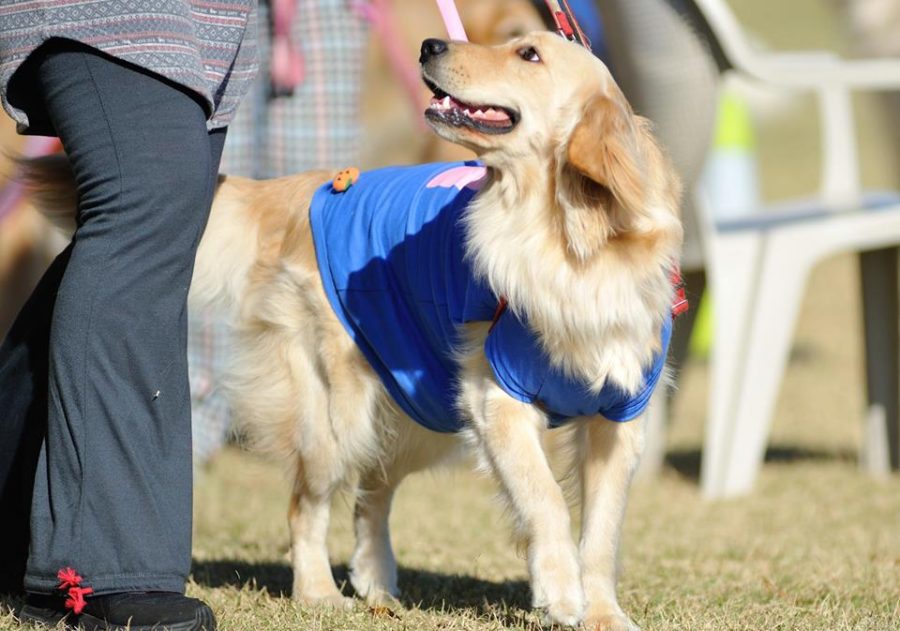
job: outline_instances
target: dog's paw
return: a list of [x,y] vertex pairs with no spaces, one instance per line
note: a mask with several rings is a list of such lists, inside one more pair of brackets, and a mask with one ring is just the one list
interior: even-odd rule
[[368,604],[375,605],[396,606],[398,602],[399,591],[396,582],[396,571],[395,566],[385,566],[367,565],[365,569],[355,566],[351,566],[350,577],[350,582],[357,594],[366,600]]
[[584,621],[583,627],[584,631],[640,631],[640,628],[634,623],[623,613],[605,613],[607,614],[596,615],[588,614]]
[[378,607],[385,607],[393,609],[401,608],[402,605],[399,599],[399,594],[393,594],[386,591],[374,591],[376,592],[371,592],[364,597],[368,605]]
[[545,623],[573,627],[577,626],[583,619],[586,605],[584,591],[582,586],[580,566],[573,550],[567,555],[563,546],[553,548],[546,555],[536,554],[531,564],[533,603],[534,608],[542,611]]
[[544,607],[543,606],[541,619],[543,626],[547,627],[556,626],[560,626],[572,628],[578,627],[582,620],[583,614],[583,604],[574,599],[564,599]]
[[585,599],[579,580],[560,582],[543,582],[535,587],[534,600],[534,607],[542,611],[542,618],[545,625],[560,625],[568,627],[576,627],[583,619],[585,608]]
[[391,591],[385,588],[372,586],[366,592],[362,592],[354,586],[354,588],[359,596],[365,599],[367,604],[373,606],[383,606],[395,608],[400,606],[399,595],[398,591]]
[[310,597],[301,596],[293,598],[294,600],[304,607],[313,608],[330,609],[346,611],[354,609],[357,601],[352,598],[343,596],[339,594],[334,595]]

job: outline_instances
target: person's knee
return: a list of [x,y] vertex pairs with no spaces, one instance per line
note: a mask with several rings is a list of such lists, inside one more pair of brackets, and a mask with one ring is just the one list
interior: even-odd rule
[[112,268],[130,265],[129,261],[148,258],[167,263],[173,270],[185,267],[191,261],[208,215],[213,181],[207,137],[204,130],[177,149],[150,159],[131,158],[121,161],[119,173],[111,172],[86,194],[81,195],[78,240],[82,254],[90,251],[106,260]]
[[186,226],[205,217],[211,185],[208,139],[204,129],[202,134],[191,134],[181,142],[157,142],[155,147],[145,146],[132,148],[127,151],[105,152],[95,151],[90,160],[81,160],[73,163],[78,188],[79,208],[78,224],[83,227],[100,222],[110,228],[114,223],[119,230],[132,226],[136,229],[143,224],[163,225],[169,221]]

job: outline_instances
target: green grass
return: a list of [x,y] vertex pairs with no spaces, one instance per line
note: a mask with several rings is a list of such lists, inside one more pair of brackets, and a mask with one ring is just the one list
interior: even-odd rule
[[[620,596],[623,607],[646,630],[900,630],[900,476],[877,481],[860,474],[856,461],[865,404],[856,262],[846,255],[827,262],[814,271],[800,317],[794,351],[774,416],[769,455],[752,495],[715,504],[701,500],[696,484],[705,405],[707,366],[696,360],[685,366],[669,436],[669,466],[659,479],[636,484],[625,525]],[[194,567],[188,593],[206,599],[215,607],[223,631],[294,629],[469,631],[511,628],[540,629],[530,609],[525,564],[510,541],[508,525],[495,502],[492,482],[465,472],[413,477],[401,487],[391,519],[404,599],[396,610],[371,610],[361,603],[351,612],[307,610],[291,603],[286,514],[288,489],[280,465],[230,449],[217,458],[196,483]],[[802,193],[816,187],[818,146],[812,101],[801,101],[783,116],[760,123],[759,140],[764,192],[768,198]],[[733,0],[740,17],[776,48],[826,47],[845,51],[836,22],[819,0],[793,2]],[[866,180],[868,185],[896,186],[896,159],[890,148],[880,144],[883,115],[871,100],[861,100],[859,118]],[[343,582],[352,545],[349,501],[343,497],[335,505],[330,543],[336,577]],[[9,614],[0,616],[0,631],[19,629]]]

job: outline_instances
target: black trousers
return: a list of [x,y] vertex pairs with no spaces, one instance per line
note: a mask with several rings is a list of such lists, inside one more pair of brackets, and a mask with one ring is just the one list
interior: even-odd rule
[[41,109],[61,140],[72,165],[79,195],[78,227],[71,244],[51,265],[0,348],[0,542],[0,588],[24,588],[32,592],[51,592],[58,583],[56,572],[67,565],[75,568],[98,593],[147,590],[182,591],[190,566],[192,511],[191,426],[186,354],[186,301],[196,249],[207,220],[225,131],[207,132],[205,107],[189,92],[157,76],[72,42],[56,39],[34,53],[16,75],[14,85],[23,101]]

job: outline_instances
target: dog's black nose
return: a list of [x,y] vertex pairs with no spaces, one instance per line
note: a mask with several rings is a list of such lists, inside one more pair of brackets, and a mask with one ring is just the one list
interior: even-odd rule
[[419,63],[423,64],[433,57],[439,56],[448,50],[447,42],[434,38],[430,38],[423,41],[420,52]]

